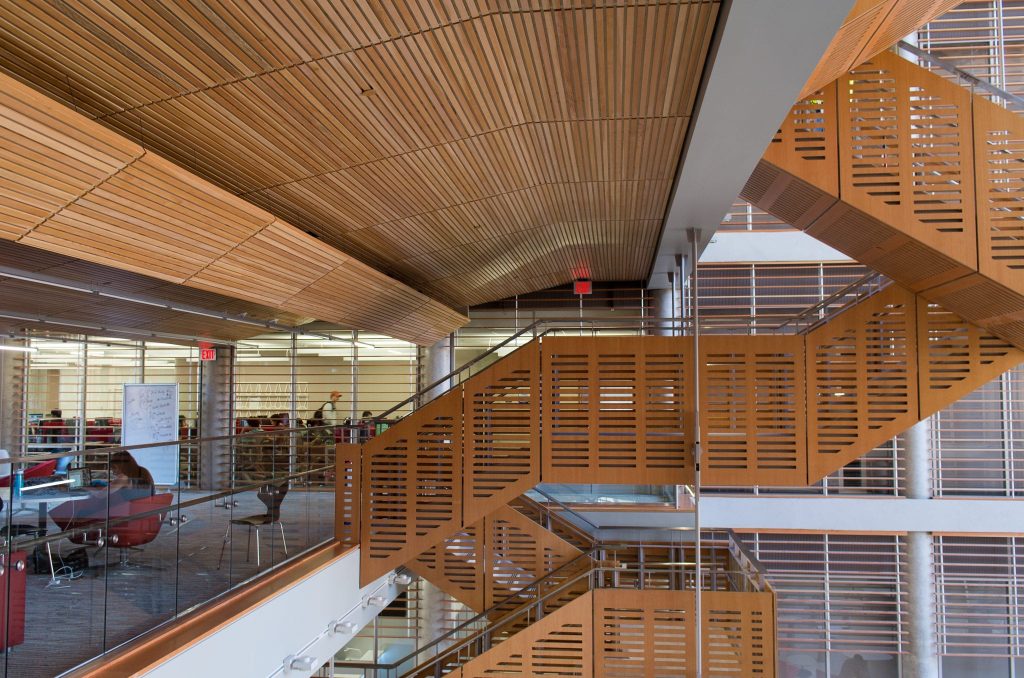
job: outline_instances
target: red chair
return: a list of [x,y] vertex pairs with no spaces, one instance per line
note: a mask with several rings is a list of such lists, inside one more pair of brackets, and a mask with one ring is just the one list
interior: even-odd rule
[[129,550],[152,542],[159,533],[165,514],[161,513],[144,516],[136,520],[125,520],[131,516],[169,507],[173,500],[173,493],[166,493],[129,501],[117,501],[116,493],[112,498],[113,502],[108,510],[111,524],[107,526],[108,499],[105,495],[74,502],[67,502],[56,507],[49,512],[50,517],[62,531],[80,530],[68,538],[72,543],[79,544],[113,547],[120,549],[120,565],[128,565]]
[[84,530],[70,536],[69,540],[76,544],[102,545],[103,531],[107,517],[108,499],[106,494],[82,500],[66,502],[55,507],[48,514],[61,531]]
[[[45,478],[53,475],[58,461],[54,459],[42,462],[25,469],[23,476],[25,480],[36,478]],[[0,478],[0,487],[10,487],[12,479],[10,475]]]
[[169,507],[173,501],[174,493],[165,493],[112,505],[110,512],[110,523],[107,534],[107,545],[118,548],[121,554],[120,565],[129,566],[128,557],[130,549],[135,549],[151,542],[157,537],[166,514],[162,513],[151,514],[134,520],[121,521],[125,518]]

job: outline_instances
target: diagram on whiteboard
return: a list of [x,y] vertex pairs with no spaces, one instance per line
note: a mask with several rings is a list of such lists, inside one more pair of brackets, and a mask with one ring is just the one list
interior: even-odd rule
[[[139,445],[177,440],[179,436],[178,417],[179,397],[177,384],[123,384],[122,445]],[[172,444],[132,451],[132,455],[140,465],[148,469],[158,485],[175,485],[178,480],[179,453],[177,444]]]

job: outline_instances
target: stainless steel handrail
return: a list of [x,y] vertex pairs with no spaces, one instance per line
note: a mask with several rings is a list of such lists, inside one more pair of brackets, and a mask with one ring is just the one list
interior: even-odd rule
[[591,521],[542,489],[539,486],[535,486],[532,491],[536,492],[566,512],[574,516],[586,524],[594,530],[600,529],[598,525],[595,524]]
[[[538,579],[526,585],[518,592],[509,596],[422,647],[388,664],[380,664],[361,662],[345,662],[345,666],[364,668],[394,669],[422,654],[430,648],[442,643],[461,631],[481,621],[491,621],[488,617],[511,602],[515,602],[522,597],[524,590],[538,589],[545,583],[572,566],[591,558],[593,553],[603,547],[596,545]],[[583,577],[589,577],[592,570],[588,571],[568,582],[564,582],[547,593],[524,603],[494,623],[499,624],[525,608],[531,607],[543,602],[562,590],[566,586],[577,581]],[[444,648],[443,652],[448,653],[473,641],[490,629],[483,629],[462,640],[456,645]]]
[[324,426],[263,430],[256,430],[239,433],[197,438],[185,438],[151,443],[122,446],[105,446],[85,448],[72,448],[59,452],[14,456],[4,462],[17,463],[38,463],[42,461],[86,454],[95,454],[110,455],[119,452],[187,444],[192,445],[225,441],[246,437],[270,436],[332,430],[344,426],[340,425],[324,425]]
[[896,45],[899,49],[910,53],[936,67],[946,71],[964,80],[973,86],[978,87],[1012,104],[1017,108],[1024,109],[1024,98],[1002,89],[988,82],[917,46],[901,40]]

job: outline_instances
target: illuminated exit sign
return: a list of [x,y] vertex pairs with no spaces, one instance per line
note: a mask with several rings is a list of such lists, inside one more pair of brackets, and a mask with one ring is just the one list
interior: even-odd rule
[[200,361],[216,361],[216,348],[200,348]]

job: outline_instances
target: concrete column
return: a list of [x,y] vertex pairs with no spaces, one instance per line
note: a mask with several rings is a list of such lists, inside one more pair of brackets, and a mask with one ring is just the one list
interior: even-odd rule
[[[23,417],[22,399],[25,380],[27,376],[27,352],[0,350],[0,449],[6,450],[13,456],[21,453],[21,433]],[[13,340],[1,339],[0,344],[23,345]]]
[[[654,318],[669,318],[674,317],[674,290],[670,288],[652,290],[653,304],[652,313]],[[670,323],[654,325],[651,333],[658,336],[669,336],[673,334],[673,329]]]
[[[229,435],[233,434],[233,389],[232,368],[234,348],[218,347],[217,360],[200,363],[200,399],[199,438]],[[208,490],[222,489],[230,486],[231,444],[225,440],[201,444],[200,455],[200,468],[198,481],[201,489]]]
[[[453,368],[452,343],[451,335],[426,348],[423,354],[424,365],[423,370],[426,385],[432,384],[450,373]],[[423,395],[421,406],[443,394],[452,386],[450,378]]]
[[[909,678],[939,678],[939,663],[936,640],[936,595],[934,573],[934,553],[931,533],[921,532],[911,532],[906,535],[905,555],[909,627],[910,651],[906,658],[905,675]],[[931,419],[924,419],[905,433],[906,465],[906,474],[905,478],[906,496],[913,499],[930,499],[932,495],[931,488]]]

